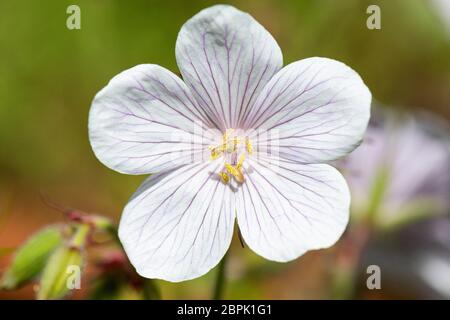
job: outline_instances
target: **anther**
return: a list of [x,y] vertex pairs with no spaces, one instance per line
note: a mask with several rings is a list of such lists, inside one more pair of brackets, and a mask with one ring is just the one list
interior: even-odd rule
[[246,149],[249,154],[252,154],[253,150],[253,147],[251,143],[249,138],[246,138],[245,145],[246,143]]
[[229,177],[227,173],[225,172],[219,172],[218,174],[221,180],[224,184],[227,184],[229,181]]
[[238,183],[243,183],[244,179],[244,176],[240,168],[239,169],[233,166],[229,163],[225,163],[225,167],[230,174],[233,175],[233,176]]
[[243,164],[245,160],[245,154],[243,153],[239,156],[236,167],[239,171],[241,169]]
[[222,182],[226,184],[229,183],[231,178],[233,178],[239,183],[244,183],[243,164],[247,154],[252,154],[253,148],[250,139],[247,137],[241,137],[234,134],[234,129],[227,129],[222,137],[222,143],[216,146],[209,146],[211,160],[215,160],[222,156],[224,156],[229,162],[225,163],[223,171],[219,172],[218,174]]

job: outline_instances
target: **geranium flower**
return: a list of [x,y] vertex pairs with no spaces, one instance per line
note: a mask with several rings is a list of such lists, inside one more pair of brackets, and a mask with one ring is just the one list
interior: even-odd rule
[[360,143],[369,119],[371,94],[357,73],[342,63],[327,58],[310,58],[292,63],[282,68],[282,53],[273,37],[249,15],[230,6],[218,5],[203,10],[184,24],[176,41],[176,59],[184,81],[168,70],[156,65],[139,65],[117,75],[95,97],[89,114],[89,134],[92,147],[99,160],[112,169],[127,174],[153,174],[141,186],[126,205],[120,222],[119,235],[128,256],[139,273],[144,277],[178,281],[188,280],[205,274],[221,260],[230,245],[236,217],[243,239],[253,251],[270,260],[283,262],[293,260],[309,250],[328,247],[335,243],[348,223],[350,195],[345,181],[337,170],[324,163],[346,155]]
[[352,190],[354,212],[362,217],[368,214],[374,214],[376,218],[376,223],[382,226],[389,226],[425,215],[436,214],[447,214],[450,207],[450,143],[447,124],[426,114],[421,117],[417,116],[407,116],[380,109],[372,118],[366,133],[365,142],[346,159],[342,165],[346,172],[346,177]]

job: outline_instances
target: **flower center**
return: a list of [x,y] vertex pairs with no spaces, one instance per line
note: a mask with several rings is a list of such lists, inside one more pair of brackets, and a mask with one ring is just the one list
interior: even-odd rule
[[214,146],[210,146],[209,149],[211,153],[211,160],[215,160],[223,156],[225,160],[224,166],[218,174],[223,183],[228,184],[231,178],[233,178],[239,183],[244,183],[243,165],[247,154],[251,154],[253,150],[252,144],[249,138],[244,136],[239,136],[234,129],[227,129],[223,135],[221,144]]

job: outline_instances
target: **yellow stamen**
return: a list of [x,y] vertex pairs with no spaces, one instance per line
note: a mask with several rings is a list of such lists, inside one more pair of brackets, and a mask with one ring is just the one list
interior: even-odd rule
[[229,177],[227,173],[225,172],[220,172],[218,173],[221,180],[224,184],[227,184],[229,181]]
[[[240,136],[236,136],[234,129],[227,129],[223,135],[221,144],[209,147],[211,160],[215,160],[223,156],[226,158],[235,159],[230,163],[225,163],[223,171],[219,172],[218,174],[222,182],[226,184],[230,182],[231,178],[233,178],[239,183],[244,183],[243,164],[247,154],[251,154],[253,151],[253,147],[251,141],[248,137]],[[237,156],[237,161],[235,160]]]
[[223,152],[222,147],[220,146],[218,147],[212,147],[208,148],[211,150],[211,160],[215,160],[221,156]]
[[249,138],[246,138],[246,149],[249,154],[252,154],[253,150],[253,147],[251,143]]
[[237,182],[242,183],[244,180],[244,176],[240,168],[239,169],[233,166],[229,163],[225,163],[225,167],[230,174],[233,175]]
[[237,146],[239,142],[239,141],[238,137],[234,137],[233,142],[233,147],[232,152],[235,152],[237,148]]
[[243,164],[245,160],[245,154],[243,153],[239,156],[238,161],[236,167],[239,171],[241,169]]
[[222,145],[224,151],[228,151],[228,144],[230,135],[232,135],[234,131],[233,129],[227,129],[224,134],[223,136],[223,140]]

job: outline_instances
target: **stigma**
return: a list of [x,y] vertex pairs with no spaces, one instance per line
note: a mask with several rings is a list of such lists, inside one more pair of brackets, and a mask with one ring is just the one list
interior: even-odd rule
[[227,129],[223,135],[221,143],[216,146],[210,146],[209,149],[211,154],[210,157],[212,161],[224,156],[225,161],[223,167],[218,174],[219,178],[224,184],[228,184],[232,178],[241,185],[245,181],[243,165],[247,155],[252,154],[253,150],[252,144],[249,138],[244,136],[240,136],[236,134],[234,129]]

